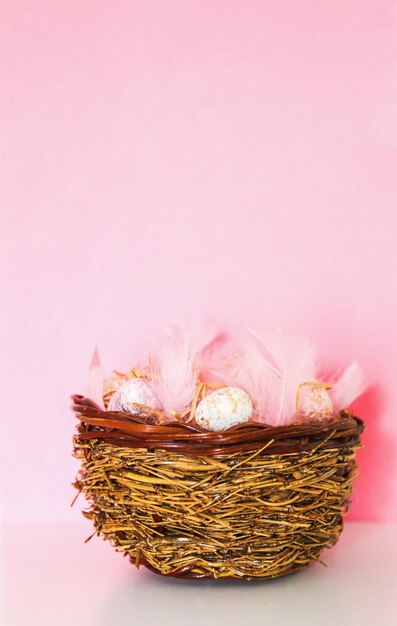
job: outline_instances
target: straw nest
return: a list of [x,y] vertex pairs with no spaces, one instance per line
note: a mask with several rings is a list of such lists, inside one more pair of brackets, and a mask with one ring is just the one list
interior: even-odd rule
[[109,540],[117,550],[125,553],[136,566],[143,565],[161,574],[189,578],[264,578],[281,576],[303,568],[312,560],[318,560],[322,550],[335,544],[343,528],[342,517],[347,510],[357,468],[355,457],[364,426],[361,420],[344,411],[330,423],[296,424],[285,427],[270,427],[254,423],[238,426],[221,433],[197,431],[193,426],[175,423],[166,425],[148,424],[144,418],[100,410],[95,404],[81,396],[73,396],[74,409],[80,421],[74,440],[74,453],[81,463],[81,470],[75,484],[76,488],[85,494],[91,505],[85,516],[93,521],[96,533]]

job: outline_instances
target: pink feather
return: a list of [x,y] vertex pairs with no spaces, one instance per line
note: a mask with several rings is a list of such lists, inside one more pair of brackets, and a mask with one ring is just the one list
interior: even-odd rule
[[231,352],[232,346],[227,333],[216,333],[213,337],[204,347],[199,350],[197,357],[199,368],[199,377],[202,382],[207,382],[211,383],[218,382],[223,382],[225,377],[225,371],[228,370],[230,362],[233,358]]
[[299,384],[309,381],[316,381],[317,367],[314,347],[310,340],[299,334],[284,334],[280,328],[258,334],[249,329],[248,335],[243,342],[241,352],[235,362],[233,371],[229,372],[229,384],[233,384],[242,388],[250,395],[254,405],[255,419],[274,426],[285,425],[293,422],[295,418],[296,406],[296,395]]
[[151,380],[153,389],[165,412],[173,412],[180,413],[189,406],[194,396],[197,381],[213,382],[220,379],[216,374],[223,367],[225,358],[224,351],[227,340],[226,334],[221,332],[212,324],[207,323],[195,326],[178,325],[169,331],[160,351],[153,361],[151,369]]
[[368,385],[363,371],[355,360],[345,370],[340,377],[333,386],[330,394],[333,404],[335,413],[338,413],[340,410],[348,408],[353,401],[364,392]]
[[86,382],[86,391],[85,395],[96,403],[99,407],[104,408],[103,399],[103,393],[105,374],[102,366],[97,348],[95,348],[92,358]]
[[168,332],[162,346],[151,364],[150,378],[153,389],[163,408],[165,413],[181,413],[191,402],[193,398],[197,381],[198,367],[196,360],[197,354],[197,349],[188,338],[186,331],[179,328]]

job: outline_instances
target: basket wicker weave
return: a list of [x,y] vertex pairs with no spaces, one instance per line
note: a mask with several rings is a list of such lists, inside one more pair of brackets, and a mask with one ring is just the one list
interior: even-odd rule
[[84,514],[94,522],[96,533],[109,540],[117,550],[124,552],[136,566],[143,565],[161,574],[186,578],[267,578],[280,576],[303,568],[312,560],[318,560],[322,550],[335,544],[343,528],[342,516],[347,510],[357,469],[355,458],[364,426],[361,420],[343,411],[332,422],[274,427],[251,423],[234,427],[224,432],[202,432],[187,424],[173,423],[165,425],[149,424],[141,418],[121,413],[104,411],[84,396],[73,396],[73,408],[80,420],[74,440],[75,454],[82,466],[75,485],[90,501],[90,510]]

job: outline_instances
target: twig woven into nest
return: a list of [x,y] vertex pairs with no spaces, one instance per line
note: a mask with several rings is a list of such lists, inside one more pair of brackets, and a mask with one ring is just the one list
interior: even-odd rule
[[355,457],[364,425],[360,420],[343,411],[334,421],[324,424],[296,424],[285,427],[269,427],[259,424],[245,424],[221,433],[204,433],[184,424],[150,425],[143,420],[121,413],[103,411],[89,400],[73,395],[74,409],[81,421],[74,439],[75,453],[82,465],[75,487],[84,493],[91,505],[85,516],[93,520],[97,533],[111,542],[117,550],[124,552],[137,566],[143,564],[159,573],[188,578],[262,578],[279,576],[303,568],[312,560],[318,560],[321,551],[336,542],[343,527],[342,517],[348,507],[353,482],[357,472]]

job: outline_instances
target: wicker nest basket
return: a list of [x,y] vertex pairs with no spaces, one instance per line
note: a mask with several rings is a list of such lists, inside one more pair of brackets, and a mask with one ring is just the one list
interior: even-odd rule
[[187,424],[174,423],[165,425],[148,424],[146,420],[123,413],[103,411],[89,399],[75,395],[72,406],[80,421],[74,440],[74,453],[82,466],[74,486],[89,500],[90,509],[83,514],[94,522],[95,533],[109,540],[116,549],[125,553],[136,566],[143,565],[159,574],[184,578],[274,578],[302,569],[312,560],[318,560],[322,550],[335,544],[343,528],[343,516],[349,505],[353,481],[357,475],[356,454],[364,426],[361,420],[344,411],[331,422],[274,427],[253,423],[237,426],[223,432],[202,432]]

